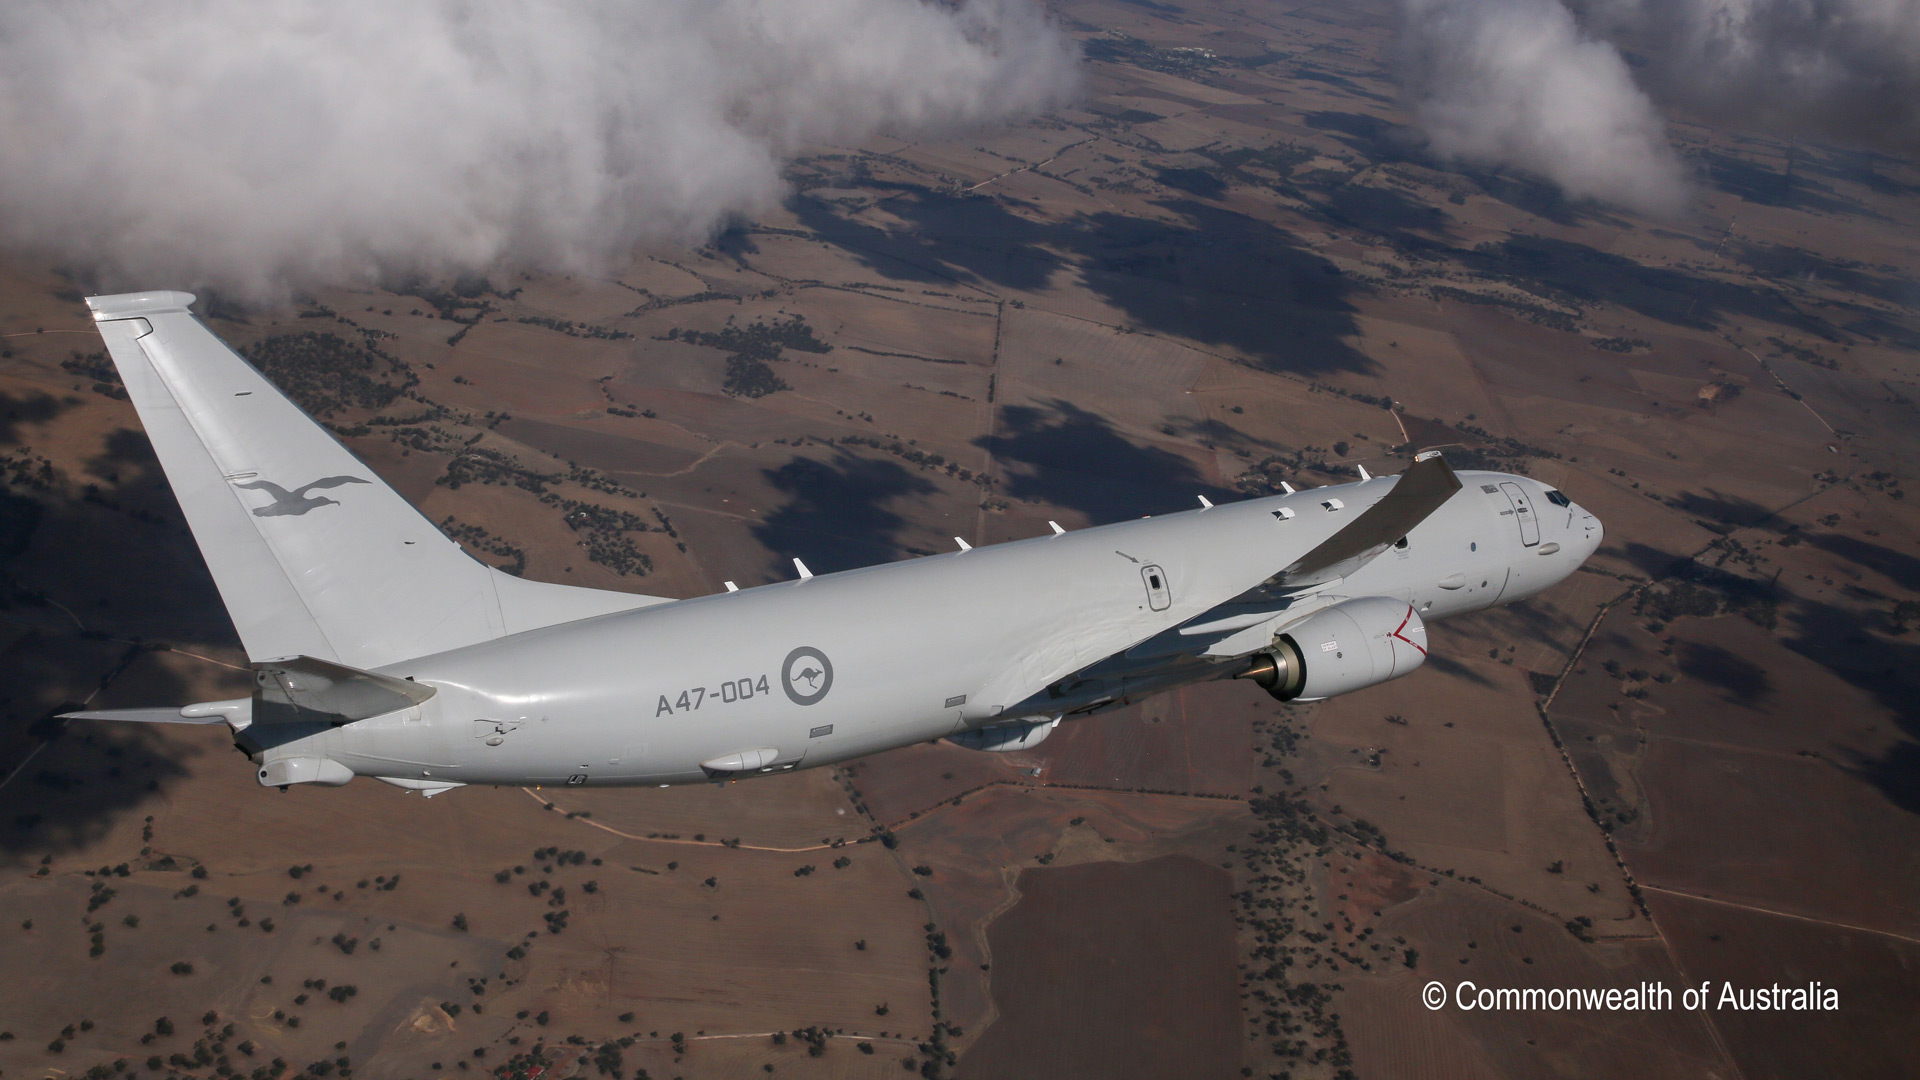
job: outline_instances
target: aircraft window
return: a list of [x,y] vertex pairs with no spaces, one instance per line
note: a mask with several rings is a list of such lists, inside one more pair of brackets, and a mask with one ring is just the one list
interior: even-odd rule
[[1571,507],[1570,499],[1561,492],[1555,489],[1548,489],[1545,494],[1548,501],[1554,505],[1562,507]]

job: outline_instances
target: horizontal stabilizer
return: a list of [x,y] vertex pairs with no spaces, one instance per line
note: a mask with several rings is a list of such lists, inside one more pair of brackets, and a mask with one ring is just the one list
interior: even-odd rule
[[252,719],[257,723],[279,723],[320,720],[341,724],[394,712],[423,703],[436,692],[432,686],[365,671],[306,656],[259,662],[253,664],[258,692]]
[[1439,453],[1419,457],[1398,478],[1391,490],[1346,526],[1302,556],[1267,584],[1288,592],[1345,576],[1382,553],[1441,507],[1463,485]]
[[60,719],[105,720],[127,722],[196,724],[200,725],[226,723],[225,717],[220,715],[204,716],[183,716],[180,707],[159,707],[82,711],[59,714]]

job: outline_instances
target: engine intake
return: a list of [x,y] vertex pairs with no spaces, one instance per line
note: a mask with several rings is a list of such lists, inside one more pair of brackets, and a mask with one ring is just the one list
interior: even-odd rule
[[1251,656],[1248,668],[1235,677],[1251,679],[1279,701],[1317,701],[1401,677],[1419,667],[1426,659],[1425,625],[1409,603],[1384,597],[1370,597],[1346,601],[1320,611],[1284,628],[1271,649]]

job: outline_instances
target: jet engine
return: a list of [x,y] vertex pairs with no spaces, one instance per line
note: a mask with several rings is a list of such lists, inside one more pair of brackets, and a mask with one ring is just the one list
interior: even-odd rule
[[1285,627],[1271,649],[1253,655],[1249,667],[1235,677],[1251,679],[1280,701],[1316,701],[1381,683],[1411,672],[1426,660],[1426,635],[1423,622],[1410,604],[1384,596],[1346,600]]

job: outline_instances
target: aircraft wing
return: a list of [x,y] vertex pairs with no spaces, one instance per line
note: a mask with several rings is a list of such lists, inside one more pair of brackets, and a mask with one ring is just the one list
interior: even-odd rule
[[1214,645],[1275,617],[1310,594],[1337,583],[1388,550],[1452,497],[1463,486],[1443,457],[1436,451],[1420,455],[1408,469],[1392,480],[1393,487],[1354,520],[1255,587],[1225,601],[1178,627],[1128,648],[1126,655],[1135,659],[1207,651]]
[[1113,640],[1097,645],[1093,653],[1105,658],[1074,670],[1014,680],[1007,697],[1030,694],[1006,710],[1010,716],[1057,709],[1074,687],[1144,677],[1178,664],[1244,655],[1271,645],[1271,626],[1275,618],[1378,557],[1447,502],[1463,486],[1444,459],[1436,452],[1419,456],[1399,477],[1378,479],[1393,487],[1337,532],[1292,559],[1256,586],[1224,599],[1181,624],[1143,639],[1124,639],[1128,627],[1116,624]]
[[1273,596],[1294,592],[1342,578],[1383,553],[1444,504],[1463,485],[1438,451],[1420,455],[1398,478],[1390,491],[1346,526],[1287,566],[1257,589]]
[[188,312],[194,296],[176,291],[89,297],[87,302],[249,656],[256,660],[302,656],[368,669],[541,626],[664,602],[661,598],[524,581],[482,565],[468,555]]

